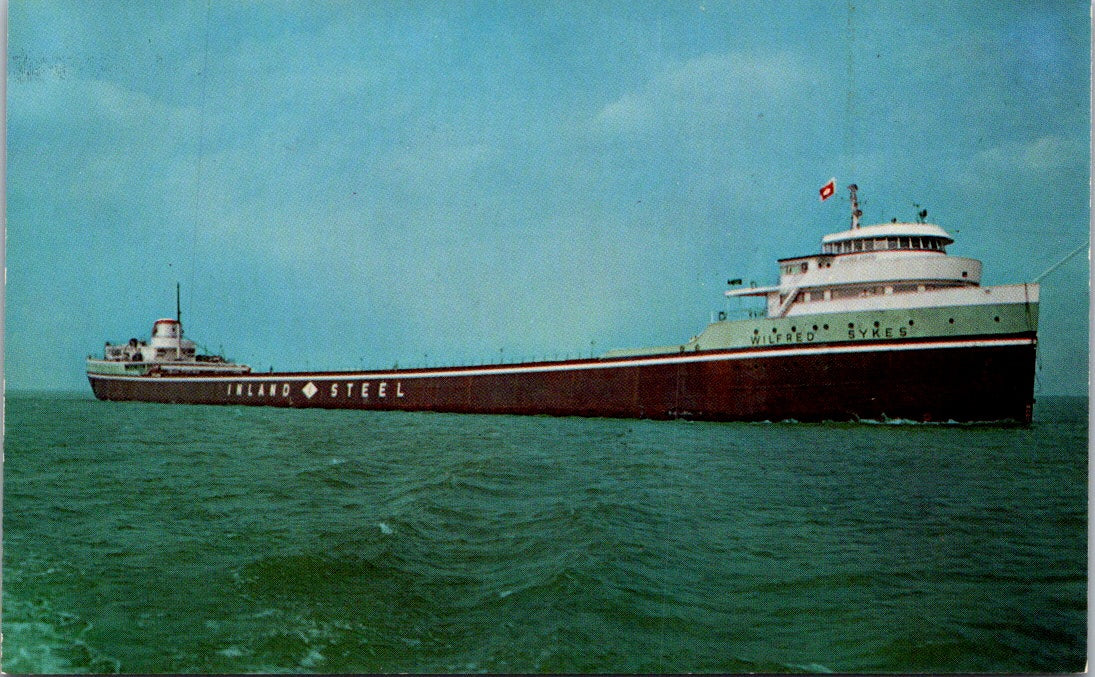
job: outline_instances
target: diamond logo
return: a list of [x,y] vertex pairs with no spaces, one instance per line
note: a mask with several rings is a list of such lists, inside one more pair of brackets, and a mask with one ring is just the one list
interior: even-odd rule
[[308,382],[302,389],[303,394],[310,399],[314,396],[318,389],[312,382]]

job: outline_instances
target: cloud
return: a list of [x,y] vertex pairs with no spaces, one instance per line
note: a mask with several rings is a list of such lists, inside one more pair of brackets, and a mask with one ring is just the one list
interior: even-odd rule
[[111,144],[122,135],[138,134],[141,140],[155,146],[155,136],[162,134],[165,127],[181,129],[193,126],[198,112],[194,108],[173,106],[137,91],[127,89],[116,83],[99,80],[86,80],[66,76],[65,70],[47,70],[39,73],[36,77],[9,83],[9,118],[15,131],[13,141],[20,142],[24,133],[36,132],[39,139],[42,135],[42,127],[62,129],[68,135],[85,137],[87,142],[103,145]]
[[770,52],[753,51],[705,55],[672,65],[651,78],[638,90],[626,93],[602,108],[595,117],[595,125],[608,129],[635,130],[668,123],[674,118],[683,120],[693,117],[724,120],[743,108],[751,110],[766,110],[801,95],[801,89],[813,87],[820,80],[820,73],[816,67],[790,51]]
[[1021,140],[1007,143],[979,152],[975,158],[975,165],[985,169],[997,171],[1014,171],[1032,174],[1038,174],[1058,169],[1073,168],[1085,162],[1087,150],[1081,139],[1064,137],[1059,135],[1046,135],[1029,141]]
[[459,140],[447,140],[439,142],[429,141],[409,149],[395,149],[386,164],[392,174],[402,181],[426,190],[436,190],[439,183],[475,180],[477,174],[496,165],[502,156],[501,150],[489,143],[463,142]]

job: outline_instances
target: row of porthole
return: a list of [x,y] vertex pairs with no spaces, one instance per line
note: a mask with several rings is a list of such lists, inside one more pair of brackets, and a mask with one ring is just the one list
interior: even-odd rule
[[[793,333],[797,332],[797,325],[790,326],[790,331]],[[856,324],[851,322],[847,324],[849,329],[854,329]],[[994,322],[999,323],[1000,321],[1000,316],[994,316]],[[876,321],[872,324],[876,328],[880,328],[880,323]],[[914,320],[910,319],[908,322],[908,326],[914,326]],[[778,333],[779,329],[776,327],[772,327],[772,333]],[[952,324],[956,323],[954,318],[949,318],[948,323]],[[827,324],[822,325],[823,330],[829,330],[829,325]],[[812,331],[818,331],[818,325],[812,325]],[[759,335],[759,329],[754,329],[754,335]]]
[[[794,333],[797,332],[797,326],[790,326],[790,332]],[[772,333],[778,333],[779,329],[776,327],[772,327]],[[829,325],[824,323],[823,328],[825,330],[829,330]],[[818,326],[813,324],[812,330],[817,332]],[[754,335],[759,335],[759,329],[754,329]]]
[[[789,331],[793,333],[797,332],[797,325],[792,325]],[[826,331],[830,329],[829,324],[823,324],[822,329]],[[847,328],[852,329],[856,326],[853,323],[849,323]],[[818,331],[818,325],[812,325],[812,331]],[[774,333],[778,333],[779,329],[773,326],[772,331]],[[873,326],[877,328],[880,327],[880,323],[876,321]],[[914,326],[914,321],[909,319],[909,326]],[[759,329],[754,329],[754,335],[759,335]],[[949,321],[952,323],[954,322],[953,318]]]

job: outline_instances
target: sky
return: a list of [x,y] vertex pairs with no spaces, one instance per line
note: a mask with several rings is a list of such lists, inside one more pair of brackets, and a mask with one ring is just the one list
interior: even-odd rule
[[[957,240],[948,253],[983,260],[985,285],[1030,282],[1089,238],[1090,26],[1087,2],[999,3],[627,1],[607,2],[370,0],[366,2],[11,1],[8,9],[5,374],[9,389],[87,390],[83,359],[112,343],[147,335],[155,318],[175,316],[175,283],[180,283],[185,333],[200,345],[261,370],[379,368],[586,355],[611,349],[684,342],[724,308],[727,278],[775,283],[777,258],[818,252],[822,235],[848,228],[848,193],[822,203],[817,190],[829,179],[858,184],[864,223],[914,219],[919,205]],[[1081,253],[1043,279],[1036,395],[1087,393],[1089,261]]]

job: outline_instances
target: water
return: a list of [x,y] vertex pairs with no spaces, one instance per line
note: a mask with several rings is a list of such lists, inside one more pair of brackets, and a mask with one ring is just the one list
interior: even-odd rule
[[3,669],[9,672],[411,672],[1078,671],[1085,664],[1087,400],[1043,398],[1033,428],[823,424],[722,424],[100,403],[81,395],[16,395],[8,397],[4,476]]

